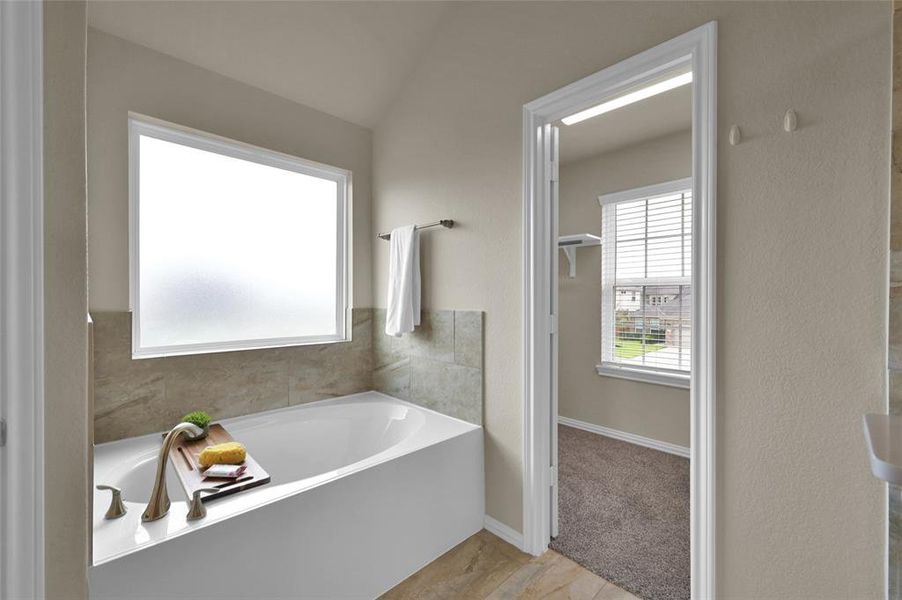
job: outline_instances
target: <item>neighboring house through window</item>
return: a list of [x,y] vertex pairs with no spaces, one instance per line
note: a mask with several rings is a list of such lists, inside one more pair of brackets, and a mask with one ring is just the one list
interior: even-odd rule
[[351,172],[143,117],[130,114],[130,291],[133,316],[132,347],[135,358],[343,341],[349,335],[348,244]]
[[601,196],[602,214],[602,300],[601,364],[596,368],[600,374],[684,387],[688,387],[691,364],[692,283],[691,279],[692,215],[691,178]]

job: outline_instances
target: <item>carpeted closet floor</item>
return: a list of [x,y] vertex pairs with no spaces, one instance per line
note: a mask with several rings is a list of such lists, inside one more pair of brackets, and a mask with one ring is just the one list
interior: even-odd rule
[[689,460],[684,458],[565,426],[559,426],[559,535],[551,544],[552,548],[605,579],[647,600],[688,600],[690,596],[690,547]]

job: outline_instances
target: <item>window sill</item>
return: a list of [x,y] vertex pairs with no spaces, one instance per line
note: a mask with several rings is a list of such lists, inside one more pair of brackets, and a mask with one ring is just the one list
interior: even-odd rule
[[646,369],[621,366],[612,366],[608,364],[601,364],[596,366],[597,373],[601,376],[611,377],[635,381],[678,388],[689,389],[690,385],[690,376],[687,374],[682,374]]
[[249,341],[243,344],[225,342],[221,343],[199,344],[184,346],[154,347],[137,349],[133,347],[131,359],[136,360],[197,355],[274,349],[303,346],[323,345],[348,342],[352,341],[350,336],[312,336],[303,338],[276,338],[268,340]]

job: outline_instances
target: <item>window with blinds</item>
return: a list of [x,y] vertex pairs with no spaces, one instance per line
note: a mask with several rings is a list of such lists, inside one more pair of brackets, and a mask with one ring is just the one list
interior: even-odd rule
[[691,280],[692,216],[691,179],[686,179],[600,197],[602,208],[602,359],[597,371],[602,374],[683,386],[688,386],[691,363],[691,328],[692,284]]

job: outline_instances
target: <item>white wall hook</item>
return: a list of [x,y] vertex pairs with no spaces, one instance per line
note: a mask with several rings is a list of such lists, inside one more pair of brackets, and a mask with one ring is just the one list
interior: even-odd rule
[[741,131],[737,125],[733,125],[730,130],[729,134],[729,138],[730,144],[734,146],[738,145],[741,141]]
[[797,119],[797,113],[792,109],[788,109],[784,115],[783,124],[784,130],[787,132],[795,132],[798,126]]

